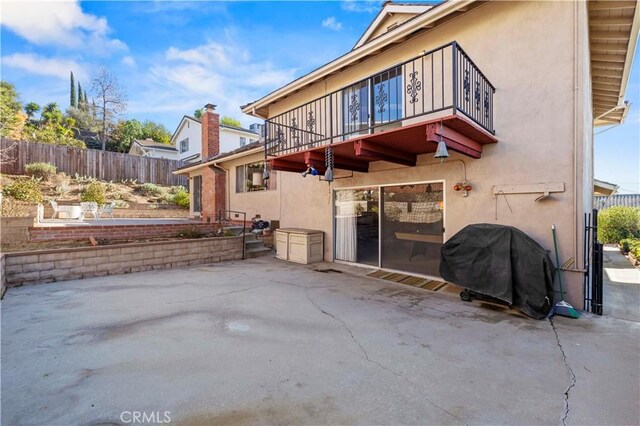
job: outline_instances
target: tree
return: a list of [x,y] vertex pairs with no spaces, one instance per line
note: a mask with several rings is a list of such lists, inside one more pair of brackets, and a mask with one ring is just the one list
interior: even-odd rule
[[25,105],[25,113],[26,113],[29,120],[31,120],[35,114],[39,111],[40,111],[40,107],[37,103],[33,102],[29,102],[29,103]]
[[203,109],[196,109],[194,112],[194,117],[200,120],[203,113]]
[[97,74],[92,81],[92,91],[97,101],[97,108],[100,118],[102,130],[100,136],[103,152],[106,148],[106,143],[110,130],[117,115],[126,109],[126,98],[119,86],[118,81],[116,76],[108,71],[105,67],[101,67]]
[[223,116],[220,120],[220,124],[235,127],[242,127],[242,123],[238,120],[234,118],[227,116]]
[[49,123],[58,124],[62,123],[63,115],[58,106],[56,102],[51,102],[44,107],[42,111],[42,118],[45,124]]
[[82,100],[83,100],[82,95],[82,90],[80,82],[78,80],[77,87],[78,85],[77,96],[76,108],[81,108]]
[[147,120],[142,124],[142,137],[151,139],[157,142],[165,144],[170,144],[171,135],[164,125]]
[[128,152],[134,140],[143,138],[143,133],[142,124],[137,120],[134,119],[130,120],[119,120],[110,136],[110,139],[117,152]]
[[19,114],[21,111],[21,105],[19,97],[13,85],[5,81],[0,81],[0,136],[5,137],[15,136],[15,133],[20,126],[21,120]]
[[77,106],[77,101],[76,90],[75,81],[74,77],[73,72],[70,72],[70,107],[72,108]]
[[75,120],[76,125],[77,129],[82,130],[86,130],[91,132],[98,133],[101,127],[99,121],[92,112],[84,110],[77,108],[69,108],[66,112],[66,116]]

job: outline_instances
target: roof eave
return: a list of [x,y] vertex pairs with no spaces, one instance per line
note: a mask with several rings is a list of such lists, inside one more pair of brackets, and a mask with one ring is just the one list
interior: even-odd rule
[[347,66],[394,41],[412,33],[422,27],[445,17],[458,10],[465,8],[478,0],[464,0],[456,1],[450,0],[429,10],[406,23],[345,54],[278,89],[258,100],[246,105],[241,111],[246,114],[265,119],[269,117],[258,111],[292,92],[299,90],[321,78],[342,67]]

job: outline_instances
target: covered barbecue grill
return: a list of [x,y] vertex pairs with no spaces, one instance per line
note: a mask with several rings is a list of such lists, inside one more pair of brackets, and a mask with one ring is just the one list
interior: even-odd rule
[[[521,231],[513,227],[490,224],[474,224],[464,228],[445,243],[441,249],[440,275],[446,280],[478,294],[494,298],[518,309],[528,316],[538,319],[544,319],[551,309],[553,300],[553,285],[555,270],[547,251],[531,238]],[[464,298],[470,293],[464,293],[460,296]]]

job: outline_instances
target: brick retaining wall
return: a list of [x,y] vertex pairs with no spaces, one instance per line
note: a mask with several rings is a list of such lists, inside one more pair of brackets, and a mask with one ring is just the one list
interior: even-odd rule
[[5,255],[0,253],[0,298],[3,297],[6,290],[6,284],[5,263]]
[[138,225],[122,225],[100,226],[86,225],[82,226],[38,227],[29,227],[30,241],[36,242],[41,241],[64,240],[72,240],[87,239],[91,236],[95,238],[112,240],[116,239],[139,238],[162,237],[174,237],[183,232],[189,232],[193,230],[203,233],[208,233],[213,232],[216,228],[216,224],[211,224],[196,222],[181,224],[160,224]]
[[24,243],[28,242],[29,238],[28,228],[34,224],[34,218],[30,217],[2,217],[0,220],[0,242],[4,245],[8,245]]
[[160,242],[127,244],[81,248],[48,250],[12,253],[2,254],[2,280],[8,287],[68,280],[138,272],[241,259],[243,254],[242,237],[226,237]]

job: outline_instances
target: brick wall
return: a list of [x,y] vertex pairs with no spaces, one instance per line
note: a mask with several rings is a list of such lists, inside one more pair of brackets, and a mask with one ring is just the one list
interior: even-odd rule
[[[121,209],[117,208],[113,210],[113,218],[187,218],[189,215],[189,210],[185,209],[169,209],[159,208],[155,209],[147,208],[131,208]],[[44,216],[45,220],[51,218],[53,214],[53,209],[49,206],[45,206]],[[93,218],[90,214],[86,216],[90,220]],[[110,219],[110,216],[106,215],[105,214],[104,219]]]
[[214,112],[215,106],[211,104],[205,105],[205,110],[201,117],[201,135],[202,142],[201,154],[203,160],[217,155],[220,153],[219,120],[219,115]]
[[183,232],[189,232],[193,230],[203,233],[208,233],[212,232],[217,228],[212,224],[195,222],[184,224],[126,225],[98,226],[86,226],[44,227],[29,227],[29,241],[35,242],[42,241],[87,239],[91,236],[95,238],[112,240],[117,239],[129,239],[159,237],[174,237]]
[[218,211],[226,211],[226,173],[221,170],[211,168],[207,168],[202,174],[202,200],[201,219],[205,222],[217,222]]
[[231,260],[239,260],[243,256],[242,237],[227,237],[190,240],[119,245],[70,249],[62,249],[2,254],[2,278],[8,287],[94,277],[131,273],[152,270],[172,268]]

